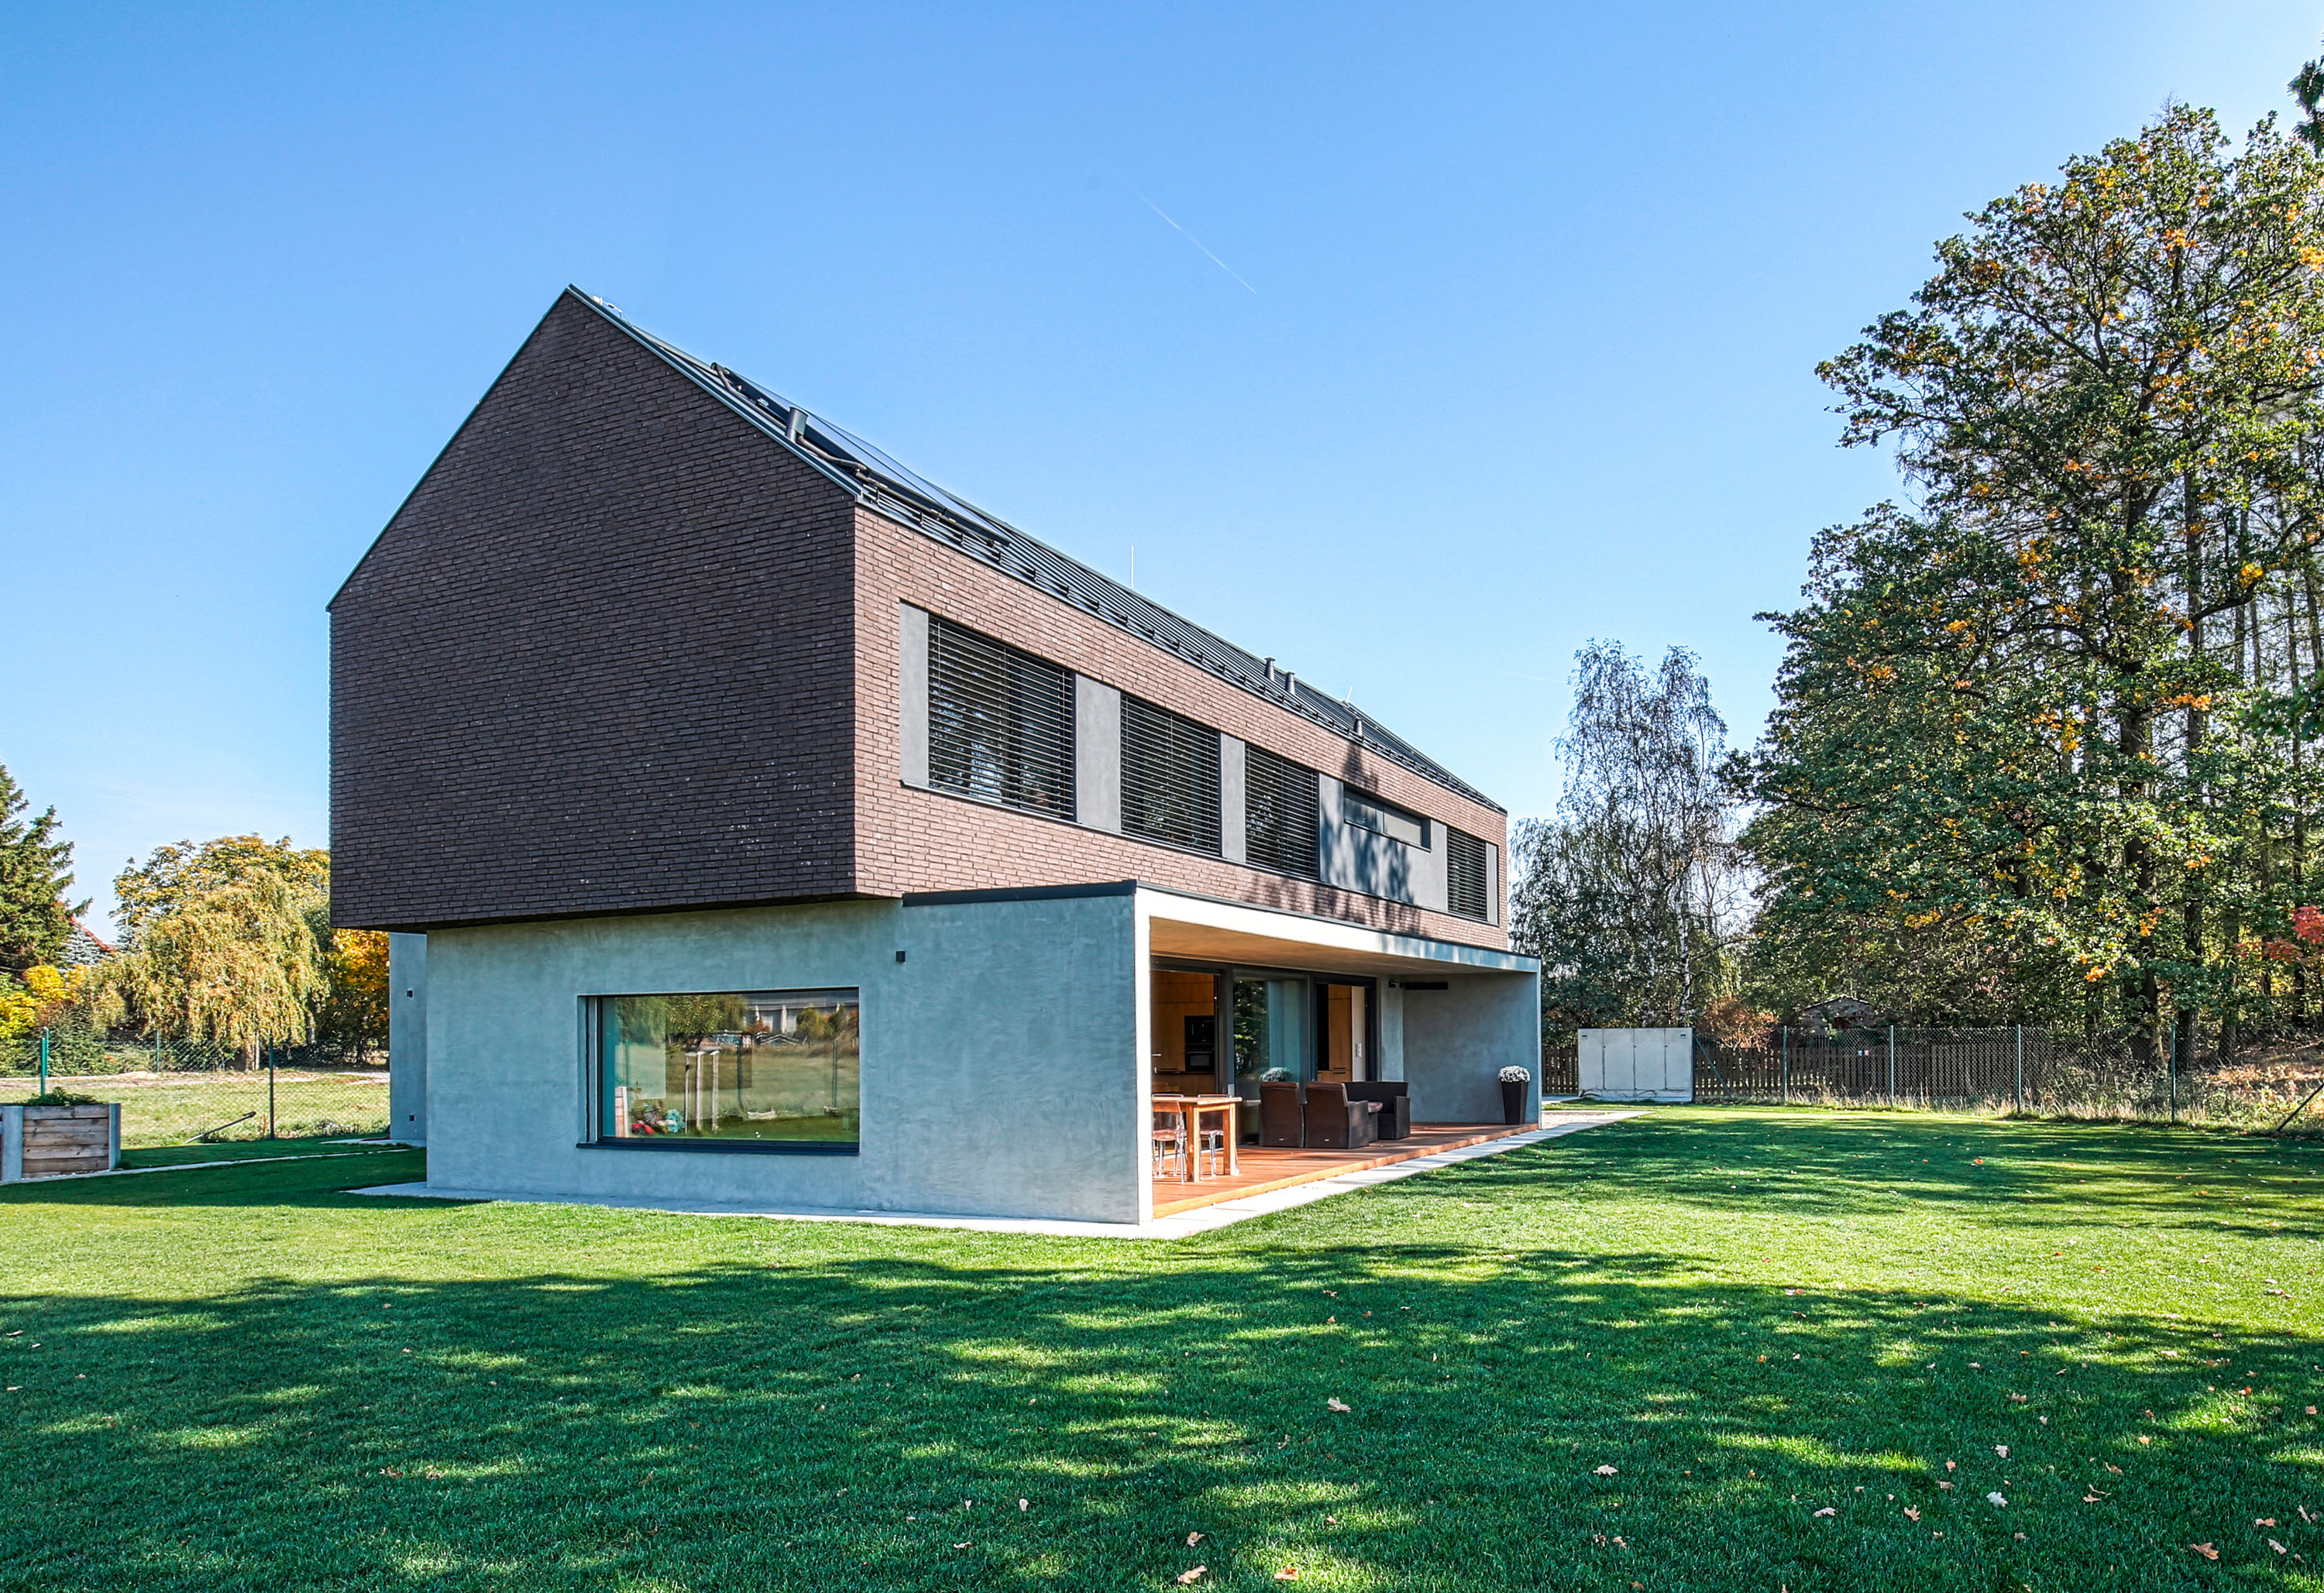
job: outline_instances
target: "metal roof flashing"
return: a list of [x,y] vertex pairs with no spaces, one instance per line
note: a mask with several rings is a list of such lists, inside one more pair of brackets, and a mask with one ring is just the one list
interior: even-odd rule
[[1281,709],[1310,720],[1453,793],[1505,815],[1505,809],[1358,710],[1162,606],[914,473],[870,443],[718,364],[707,363],[641,329],[606,301],[572,286],[567,291],[870,509],[1084,611]]

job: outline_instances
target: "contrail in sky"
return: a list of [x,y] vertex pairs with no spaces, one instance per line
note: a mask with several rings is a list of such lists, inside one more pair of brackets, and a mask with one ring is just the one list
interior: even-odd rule
[[1184,236],[1223,272],[1255,296],[1256,290],[1190,233],[1177,223],[1132,184],[1128,184],[1125,179],[1125,185],[1158,216]]

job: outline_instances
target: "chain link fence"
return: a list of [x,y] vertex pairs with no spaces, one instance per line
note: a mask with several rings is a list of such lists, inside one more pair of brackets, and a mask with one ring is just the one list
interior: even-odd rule
[[[1779,1027],[1758,1045],[1735,1045],[1697,1040],[1693,1092],[1698,1101],[1803,1105],[1869,1106],[2122,1120],[2170,1121],[2273,1129],[2324,1083],[2324,1039],[2256,1046],[2225,1056],[2184,1044],[2184,1036],[2116,1032],[2089,1034],[2032,1028],[1947,1029],[1895,1028],[1809,1034]],[[1576,1041],[1565,1036],[1545,1045],[1544,1093],[1579,1093]],[[2288,1127],[2294,1131],[2324,1132],[2324,1110],[2310,1109]]]
[[[388,1073],[383,1052],[348,1054],[328,1045],[268,1048],[254,1067],[249,1055],[193,1042],[161,1038],[124,1039],[51,1031],[46,1079],[49,1089],[122,1105],[123,1145],[150,1146],[217,1140],[368,1137],[384,1135],[389,1128]],[[0,1103],[27,1099],[41,1088],[40,1035],[0,1046]]]

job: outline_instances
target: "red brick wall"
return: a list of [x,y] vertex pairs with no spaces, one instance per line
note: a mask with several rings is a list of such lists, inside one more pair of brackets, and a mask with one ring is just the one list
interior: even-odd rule
[[396,514],[332,604],[332,789],[335,914],[340,925],[389,927],[761,901],[853,890],[853,499],[570,294],[559,299]]
[[1506,950],[1504,928],[901,785],[899,760],[899,603],[911,603],[1493,843],[1506,858],[1506,817],[1166,653],[1115,626],[868,510],[857,510],[855,631],[858,656],[857,888],[870,894],[1004,888],[1130,879],[1461,943]]

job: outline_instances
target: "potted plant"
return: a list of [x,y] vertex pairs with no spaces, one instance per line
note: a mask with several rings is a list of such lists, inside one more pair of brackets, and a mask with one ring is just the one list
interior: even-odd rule
[[1505,1123],[1514,1125],[1523,1122],[1532,1075],[1524,1066],[1512,1065],[1502,1068],[1498,1075],[1501,1092]]

